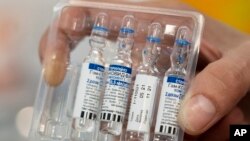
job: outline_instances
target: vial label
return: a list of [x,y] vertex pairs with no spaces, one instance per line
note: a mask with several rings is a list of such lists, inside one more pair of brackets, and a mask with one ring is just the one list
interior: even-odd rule
[[107,83],[103,101],[101,116],[101,120],[104,121],[112,121],[121,122],[123,121],[126,110],[128,98],[128,95],[130,90],[131,76],[132,70],[131,68],[118,65],[110,65],[109,67]]
[[179,127],[177,121],[178,110],[179,110],[181,99],[182,99],[184,95],[184,91],[185,81],[183,78],[175,77],[177,76],[168,76],[164,78],[160,99],[160,102],[158,110],[156,126],[155,131],[155,133],[160,134],[166,134],[170,136],[175,136],[177,135],[179,131]]
[[152,115],[157,88],[159,81],[157,77],[148,75],[138,74],[135,81],[134,87],[134,91],[132,97],[130,110],[129,114],[129,118],[127,130],[134,131],[144,132],[148,133],[150,130],[150,128],[152,120]]
[[101,91],[103,87],[104,70],[104,66],[96,64],[90,63],[83,63],[82,65],[80,78],[79,80],[76,97],[74,110],[73,115],[74,118],[81,118],[92,119],[92,120],[96,119],[98,112],[100,97]]

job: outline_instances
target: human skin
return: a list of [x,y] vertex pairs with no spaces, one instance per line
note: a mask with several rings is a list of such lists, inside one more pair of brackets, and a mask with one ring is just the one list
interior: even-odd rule
[[[189,136],[185,136],[185,140],[194,141],[221,141],[228,140],[229,134],[229,124],[248,124],[250,117],[249,104],[250,96],[246,93],[249,91],[250,83],[250,37],[234,29],[215,21],[208,17],[206,17],[206,21],[203,39],[202,40],[197,74],[193,80],[189,89],[183,101],[179,115],[179,122],[181,126]],[[51,42],[49,47],[47,46],[48,32],[47,30],[42,38],[39,51],[45,70],[45,79],[52,85],[58,85],[63,79],[68,62],[70,51],[78,44],[72,40],[80,41],[87,32],[80,27],[77,30],[72,28],[72,23],[69,22],[80,17],[86,12],[81,8],[68,8],[67,10],[63,11],[61,19],[56,19],[55,23],[59,22],[61,24],[52,24],[52,29],[58,29],[56,39]],[[193,9],[176,0],[170,1],[157,1],[137,4],[141,5],[166,8],[173,8],[193,10]],[[117,2],[122,4],[122,1]]]

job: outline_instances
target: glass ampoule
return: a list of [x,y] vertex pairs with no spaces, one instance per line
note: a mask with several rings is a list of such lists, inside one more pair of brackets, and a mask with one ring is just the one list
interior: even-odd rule
[[99,13],[96,18],[89,41],[91,49],[87,57],[83,61],[81,69],[81,72],[77,89],[73,114],[72,132],[71,135],[72,140],[88,141],[92,141],[96,140],[97,135],[96,131],[98,130],[99,124],[98,114],[100,105],[100,101],[101,93],[103,89],[104,81],[104,74],[105,66],[104,68],[105,63],[103,55],[103,50],[106,45],[108,33],[108,17],[106,13]]
[[191,36],[189,28],[185,26],[180,26],[177,31],[175,43],[173,50],[170,56],[171,62],[171,66],[169,70],[165,74],[164,80],[163,81],[158,110],[156,121],[154,137],[154,141],[182,141],[184,133],[178,124],[177,118],[180,105],[182,99],[186,90],[186,70],[188,61],[190,46],[190,36]]
[[130,107],[128,122],[126,133],[126,141],[150,141],[150,135],[151,127],[153,119],[155,106],[154,106],[158,91],[159,84],[160,78],[159,79],[160,74],[156,66],[156,63],[159,57],[160,53],[160,49],[159,45],[161,41],[162,29],[161,24],[157,23],[152,23],[149,29],[147,40],[145,47],[142,52],[142,61],[139,67],[138,67],[135,81],[134,85],[134,89],[131,102]]
[[[103,135],[106,136],[110,135],[112,139],[112,137],[121,137],[122,130],[124,118],[125,117],[128,99],[131,83],[132,67],[131,50],[133,46],[134,42],[134,32],[135,20],[132,15],[127,15],[123,17],[122,25],[120,29],[118,38],[116,44],[115,54],[111,61],[107,71],[107,79],[101,111],[100,122],[100,135],[99,139],[103,141]],[[105,139],[108,140],[113,140],[111,139]]]

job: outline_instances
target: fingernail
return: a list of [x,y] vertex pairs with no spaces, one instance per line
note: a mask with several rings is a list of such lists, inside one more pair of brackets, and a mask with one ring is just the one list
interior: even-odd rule
[[49,45],[46,50],[45,53],[43,64],[44,74],[44,78],[48,85],[53,86],[55,87],[59,85],[63,82],[65,75],[67,71],[68,64],[69,58],[70,49],[69,48],[68,42],[65,38],[64,35],[58,34],[57,35],[54,41],[49,42]]
[[207,126],[209,122],[211,122],[216,113],[216,109],[214,105],[209,99],[202,95],[197,95],[193,97],[182,106],[184,106],[182,110],[181,116],[182,120],[182,125],[183,123],[184,128],[193,132],[198,132]]
[[44,78],[48,85],[56,87],[54,86],[56,86],[60,85],[64,79],[64,77],[66,73],[66,71],[67,63],[63,63],[57,60],[51,60],[51,61],[45,64],[44,67]]
[[71,33],[71,34],[75,32],[83,32],[85,21],[86,16],[86,12],[84,8],[78,8],[66,7],[62,12],[60,20],[60,27],[69,34]]

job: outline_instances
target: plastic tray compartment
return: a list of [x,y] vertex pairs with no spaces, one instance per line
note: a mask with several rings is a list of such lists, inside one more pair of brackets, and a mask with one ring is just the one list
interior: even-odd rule
[[[89,44],[88,40],[96,15],[101,12],[106,12],[109,16],[109,28],[108,45],[105,49],[105,54],[106,63],[109,64],[110,59],[111,59],[115,42],[118,35],[122,19],[126,15],[133,15],[136,19],[135,42],[132,50],[133,66],[135,70],[141,60],[141,52],[146,40],[149,25],[154,22],[159,22],[163,28],[163,33],[161,47],[162,48],[160,58],[157,64],[162,74],[170,67],[170,54],[175,41],[175,37],[178,27],[183,26],[187,26],[191,32],[191,47],[190,55],[187,67],[187,80],[190,81],[195,73],[201,39],[204,22],[203,16],[199,13],[188,11],[174,10],[161,8],[147,7],[131,5],[117,4],[102,2],[82,0],[70,0],[68,1],[60,1],[54,8],[54,17],[48,33],[48,47],[50,43],[60,38],[60,32],[67,36],[72,46],[77,44],[77,48],[85,48],[83,54],[86,54],[89,49]],[[73,107],[72,107],[75,96],[75,92],[79,75],[78,71],[79,68],[76,69],[69,67],[63,82],[58,87],[51,87],[45,83],[43,75],[42,75],[38,93],[35,104],[34,111],[33,121],[30,134],[32,141],[37,140],[70,140],[71,116]],[[72,15],[67,14],[71,12]],[[81,42],[80,45],[76,43]]]

